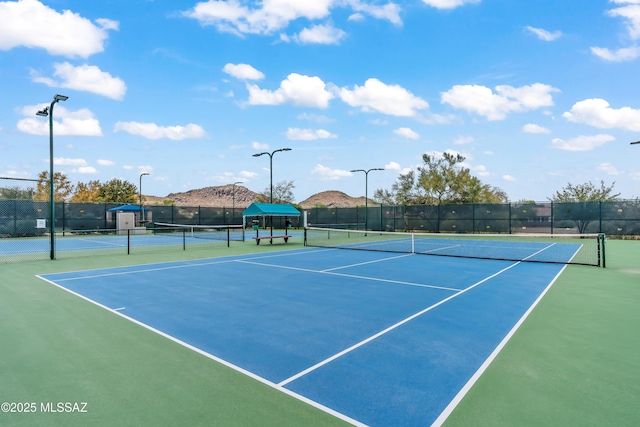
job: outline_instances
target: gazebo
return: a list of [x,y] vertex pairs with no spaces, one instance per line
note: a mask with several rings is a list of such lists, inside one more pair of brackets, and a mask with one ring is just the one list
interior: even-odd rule
[[[259,203],[253,202],[248,208],[243,211],[243,224],[247,226],[246,217],[271,217],[275,216],[284,217],[297,217],[302,214],[293,206],[289,204],[281,204]],[[256,235],[254,238],[259,245],[261,239],[267,239],[272,245],[273,239],[280,238],[284,239],[285,243],[288,242],[288,238],[291,237],[288,233],[288,224],[284,234],[284,235],[273,236],[273,225],[271,227],[269,236],[259,236],[259,226],[254,224],[254,228],[256,231]]]

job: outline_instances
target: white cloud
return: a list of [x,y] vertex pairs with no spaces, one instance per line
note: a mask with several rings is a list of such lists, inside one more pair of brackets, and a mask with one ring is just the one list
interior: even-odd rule
[[547,41],[553,41],[557,39],[562,36],[562,32],[558,31],[551,32],[543,29],[530,26],[526,26],[525,29],[537,36],[540,40]]
[[350,16],[348,20],[355,21],[361,20],[358,16],[363,17],[362,12],[371,16],[377,19],[386,20],[398,26],[402,25],[402,21],[400,17],[400,6],[392,2],[379,6],[368,4],[362,1],[354,0],[349,3],[356,13]]
[[137,167],[138,171],[138,173],[145,173],[152,174],[154,170],[154,169],[152,166],[148,165],[141,165]]
[[304,107],[327,108],[330,100],[335,96],[326,89],[326,84],[318,77],[313,77],[292,73],[287,78],[281,82],[279,89],[272,91],[265,89],[261,89],[256,85],[248,84],[249,98],[248,103],[251,105],[278,105],[289,103],[299,107]]
[[254,150],[265,150],[269,148],[269,145],[264,143],[261,143],[254,141],[251,145]]
[[311,20],[326,18],[330,13],[329,9],[333,2],[332,0],[316,0],[311,2],[291,1],[264,1],[259,8],[250,8],[244,4],[250,5],[249,1],[231,0],[226,1],[211,0],[197,3],[190,11],[182,12],[184,16],[198,20],[202,26],[213,25],[220,31],[241,34],[271,34],[286,27],[290,21],[300,18],[305,18]]
[[10,50],[17,47],[38,48],[45,49],[49,54],[70,57],[86,57],[103,51],[105,41],[108,37],[107,30],[118,30],[118,23],[107,19],[100,19],[96,20],[97,25],[75,13],[69,10],[65,10],[61,13],[35,0],[24,1],[0,2],[0,14],[2,21],[0,28],[0,50]]
[[259,175],[255,172],[245,171],[244,170],[240,172],[240,175],[241,177],[249,180],[250,179],[254,178]]
[[323,129],[314,130],[310,129],[289,128],[286,133],[287,139],[292,140],[313,140],[335,138],[338,136]]
[[335,120],[331,118],[324,115],[322,115],[311,113],[306,113],[306,112],[298,115],[295,117],[299,120],[305,120],[311,122],[320,123],[324,124],[334,122]]
[[420,136],[418,133],[407,127],[400,127],[402,128],[395,129],[393,132],[398,135],[408,139],[416,140],[420,140]]
[[[629,37],[632,41],[640,38],[640,2],[637,0],[611,0],[613,3],[626,5],[621,7],[615,8],[607,11],[606,14],[611,17],[622,17],[625,21]],[[620,62],[634,60],[640,56],[640,48],[633,46],[627,46],[616,50],[611,50],[607,48],[597,47],[591,47],[591,52],[602,59],[611,62]]]
[[81,167],[73,168],[72,171],[73,173],[84,174],[95,174],[97,173],[97,169],[91,166],[83,166]]
[[589,151],[594,149],[614,140],[616,139],[613,136],[604,134],[597,134],[599,135],[587,136],[580,136],[566,140],[556,138],[552,140],[552,147],[558,149],[568,151]]
[[503,178],[506,181],[510,182],[514,182],[518,180],[514,177],[510,175],[503,175],[502,179]]
[[[56,104],[54,108],[53,125],[53,131],[56,136],[101,136],[103,135],[98,121],[89,109],[82,109],[74,111],[68,110],[60,104]],[[48,104],[37,104],[39,105],[21,107],[18,112],[27,117],[18,121],[17,126],[18,130],[25,133],[36,135],[49,135],[49,120],[44,118],[34,117],[36,112],[50,106]]]
[[484,165],[479,165],[477,166],[467,166],[474,174],[479,176],[482,177],[486,177],[491,175],[491,174]]
[[597,56],[604,60],[611,62],[621,62],[634,60],[640,56],[640,48],[634,46],[630,47],[622,48],[612,51],[608,48],[592,47],[591,48],[592,53]]
[[426,5],[431,6],[435,8],[442,9],[452,9],[467,4],[471,4],[480,3],[481,0],[422,0]]
[[[399,15],[399,7],[392,2],[382,6],[369,5],[360,0],[343,1],[339,0],[316,0],[312,1],[284,0],[256,2],[245,0],[209,0],[197,3],[191,10],[183,12],[183,16],[198,20],[201,25],[217,27],[218,31],[233,33],[237,35],[254,34],[269,35],[284,29],[293,21],[299,19],[305,19],[309,21],[324,19],[330,16],[332,7],[348,7],[356,12],[364,13],[378,19],[387,20],[397,25],[401,23]],[[281,35],[281,40],[285,41],[288,37]],[[251,7],[257,4],[259,7]]]
[[626,1],[622,2],[618,1],[618,4],[626,4],[628,5],[607,11],[607,15],[614,17],[620,17],[626,20],[626,24],[629,35],[631,39],[635,40],[640,38],[640,4],[636,1]]
[[580,101],[574,104],[569,112],[565,112],[562,116],[566,119],[572,122],[586,124],[594,127],[606,129],[609,128],[616,128],[625,129],[633,131],[640,131],[640,110],[628,107],[624,107],[617,109],[611,108],[609,103],[605,100],[596,98]]
[[554,105],[551,93],[560,91],[552,86],[540,83],[536,83],[516,88],[506,85],[496,86],[495,93],[488,87],[477,85],[454,85],[449,91],[441,93],[441,102],[448,104],[455,108],[460,109],[486,117],[489,121],[504,120],[508,114],[515,112],[523,112]]
[[250,65],[246,64],[235,64],[227,63],[223,68],[223,72],[224,72],[238,79],[243,80],[260,80],[264,78],[264,74]]
[[609,175],[611,175],[615,176],[619,175],[619,172],[615,166],[610,163],[602,163],[597,166],[597,169],[606,173]]
[[333,169],[324,166],[318,163],[311,172],[311,174],[316,175],[320,181],[324,181],[337,180],[341,178],[350,176],[353,174],[347,170]]
[[523,133],[540,134],[547,134],[551,132],[550,130],[546,128],[536,124],[528,123],[530,124],[525,124],[522,129]]
[[115,164],[116,163],[110,160],[102,159],[98,159],[97,161],[98,165],[103,166],[114,166]]
[[398,85],[388,85],[375,78],[371,78],[367,80],[363,86],[354,86],[353,90],[342,88],[337,90],[339,96],[344,102],[353,107],[361,107],[362,111],[368,112],[375,111],[388,115],[408,117],[413,117],[418,115],[419,110],[427,109],[430,104]]
[[122,100],[126,92],[126,85],[120,78],[112,77],[109,73],[101,71],[97,66],[85,65],[74,67],[69,62],[53,64],[55,69],[54,74],[59,80],[49,78],[41,77],[32,72],[32,80],[35,82],[44,83],[51,87],[69,88],[75,90],[91,92],[117,100]]
[[474,141],[474,138],[470,136],[460,136],[455,138],[454,137],[453,144],[456,145],[463,145],[471,143]]
[[344,31],[334,27],[331,23],[324,25],[315,25],[310,28],[305,28],[293,38],[300,44],[323,44],[328,45],[333,44],[335,45],[340,43],[340,41],[347,35]]
[[77,166],[75,167],[85,166],[88,164],[85,159],[73,158],[55,158],[54,156],[54,165],[61,166]]
[[396,162],[391,161],[391,162],[388,163],[384,165],[384,169],[387,170],[400,170],[402,169],[400,165]]
[[126,122],[117,122],[114,127],[115,132],[123,131],[133,135],[141,136],[145,138],[154,140],[161,139],[181,140],[188,139],[197,139],[202,138],[206,135],[204,129],[198,125],[189,123],[185,126],[159,126],[154,123]]

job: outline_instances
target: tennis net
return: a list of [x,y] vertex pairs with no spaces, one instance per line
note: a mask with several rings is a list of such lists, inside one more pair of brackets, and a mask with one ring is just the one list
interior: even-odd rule
[[305,246],[420,254],[426,255],[548,263],[605,266],[604,234],[447,234],[367,231],[306,227],[305,232]]
[[171,237],[184,239],[200,239],[226,241],[228,243],[231,241],[244,241],[244,227],[241,225],[193,225],[183,224],[165,223],[155,222],[153,229],[153,234],[160,236]]

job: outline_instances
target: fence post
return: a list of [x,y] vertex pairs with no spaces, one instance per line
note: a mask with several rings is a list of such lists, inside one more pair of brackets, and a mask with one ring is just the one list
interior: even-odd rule
[[476,232],[475,215],[475,210],[476,204],[474,203],[472,203],[472,233],[474,233]]
[[599,201],[599,233],[602,233],[602,201]]
[[555,202],[551,201],[551,233],[549,234],[553,234],[554,232],[554,203]]

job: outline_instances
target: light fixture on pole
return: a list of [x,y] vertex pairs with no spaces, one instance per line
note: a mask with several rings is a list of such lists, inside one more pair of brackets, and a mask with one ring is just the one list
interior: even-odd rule
[[36,115],[44,117],[49,117],[50,163],[49,179],[50,203],[50,259],[55,260],[55,200],[54,196],[55,192],[54,185],[54,166],[53,133],[53,115],[54,105],[58,102],[67,100],[68,96],[56,94],[53,99],[49,107],[45,107],[43,110],[37,111]]
[[273,155],[278,152],[287,151],[291,151],[291,148],[282,148],[280,149],[274,150],[273,152],[269,153],[270,152],[265,152],[253,154],[253,157],[259,157],[263,155],[268,155],[270,158],[270,203],[273,203],[273,180],[272,165]]
[[640,144],[640,141],[634,141],[636,142],[631,142],[630,145]]
[[140,226],[144,226],[145,222],[143,205],[142,200],[142,176],[150,175],[149,173],[145,172],[141,174],[140,173],[139,189],[139,193],[140,213]]
[[368,212],[368,173],[372,171],[382,171],[385,169],[381,168],[372,168],[367,170],[361,169],[353,170],[349,171],[353,173],[357,172],[361,172],[365,173],[365,220],[364,227],[365,231],[367,230],[368,220],[367,222]]
[[[273,178],[272,167],[273,155],[278,152],[291,151],[291,148],[281,148],[274,151],[270,153],[269,152],[265,152],[253,154],[254,157],[259,157],[263,155],[268,155],[270,159],[270,204],[274,203],[273,202]],[[270,232],[273,236],[273,220],[270,216]]]
[[238,184],[244,183],[241,181],[237,181],[239,182],[234,182],[232,185],[232,223],[234,222],[235,218],[235,186]]

